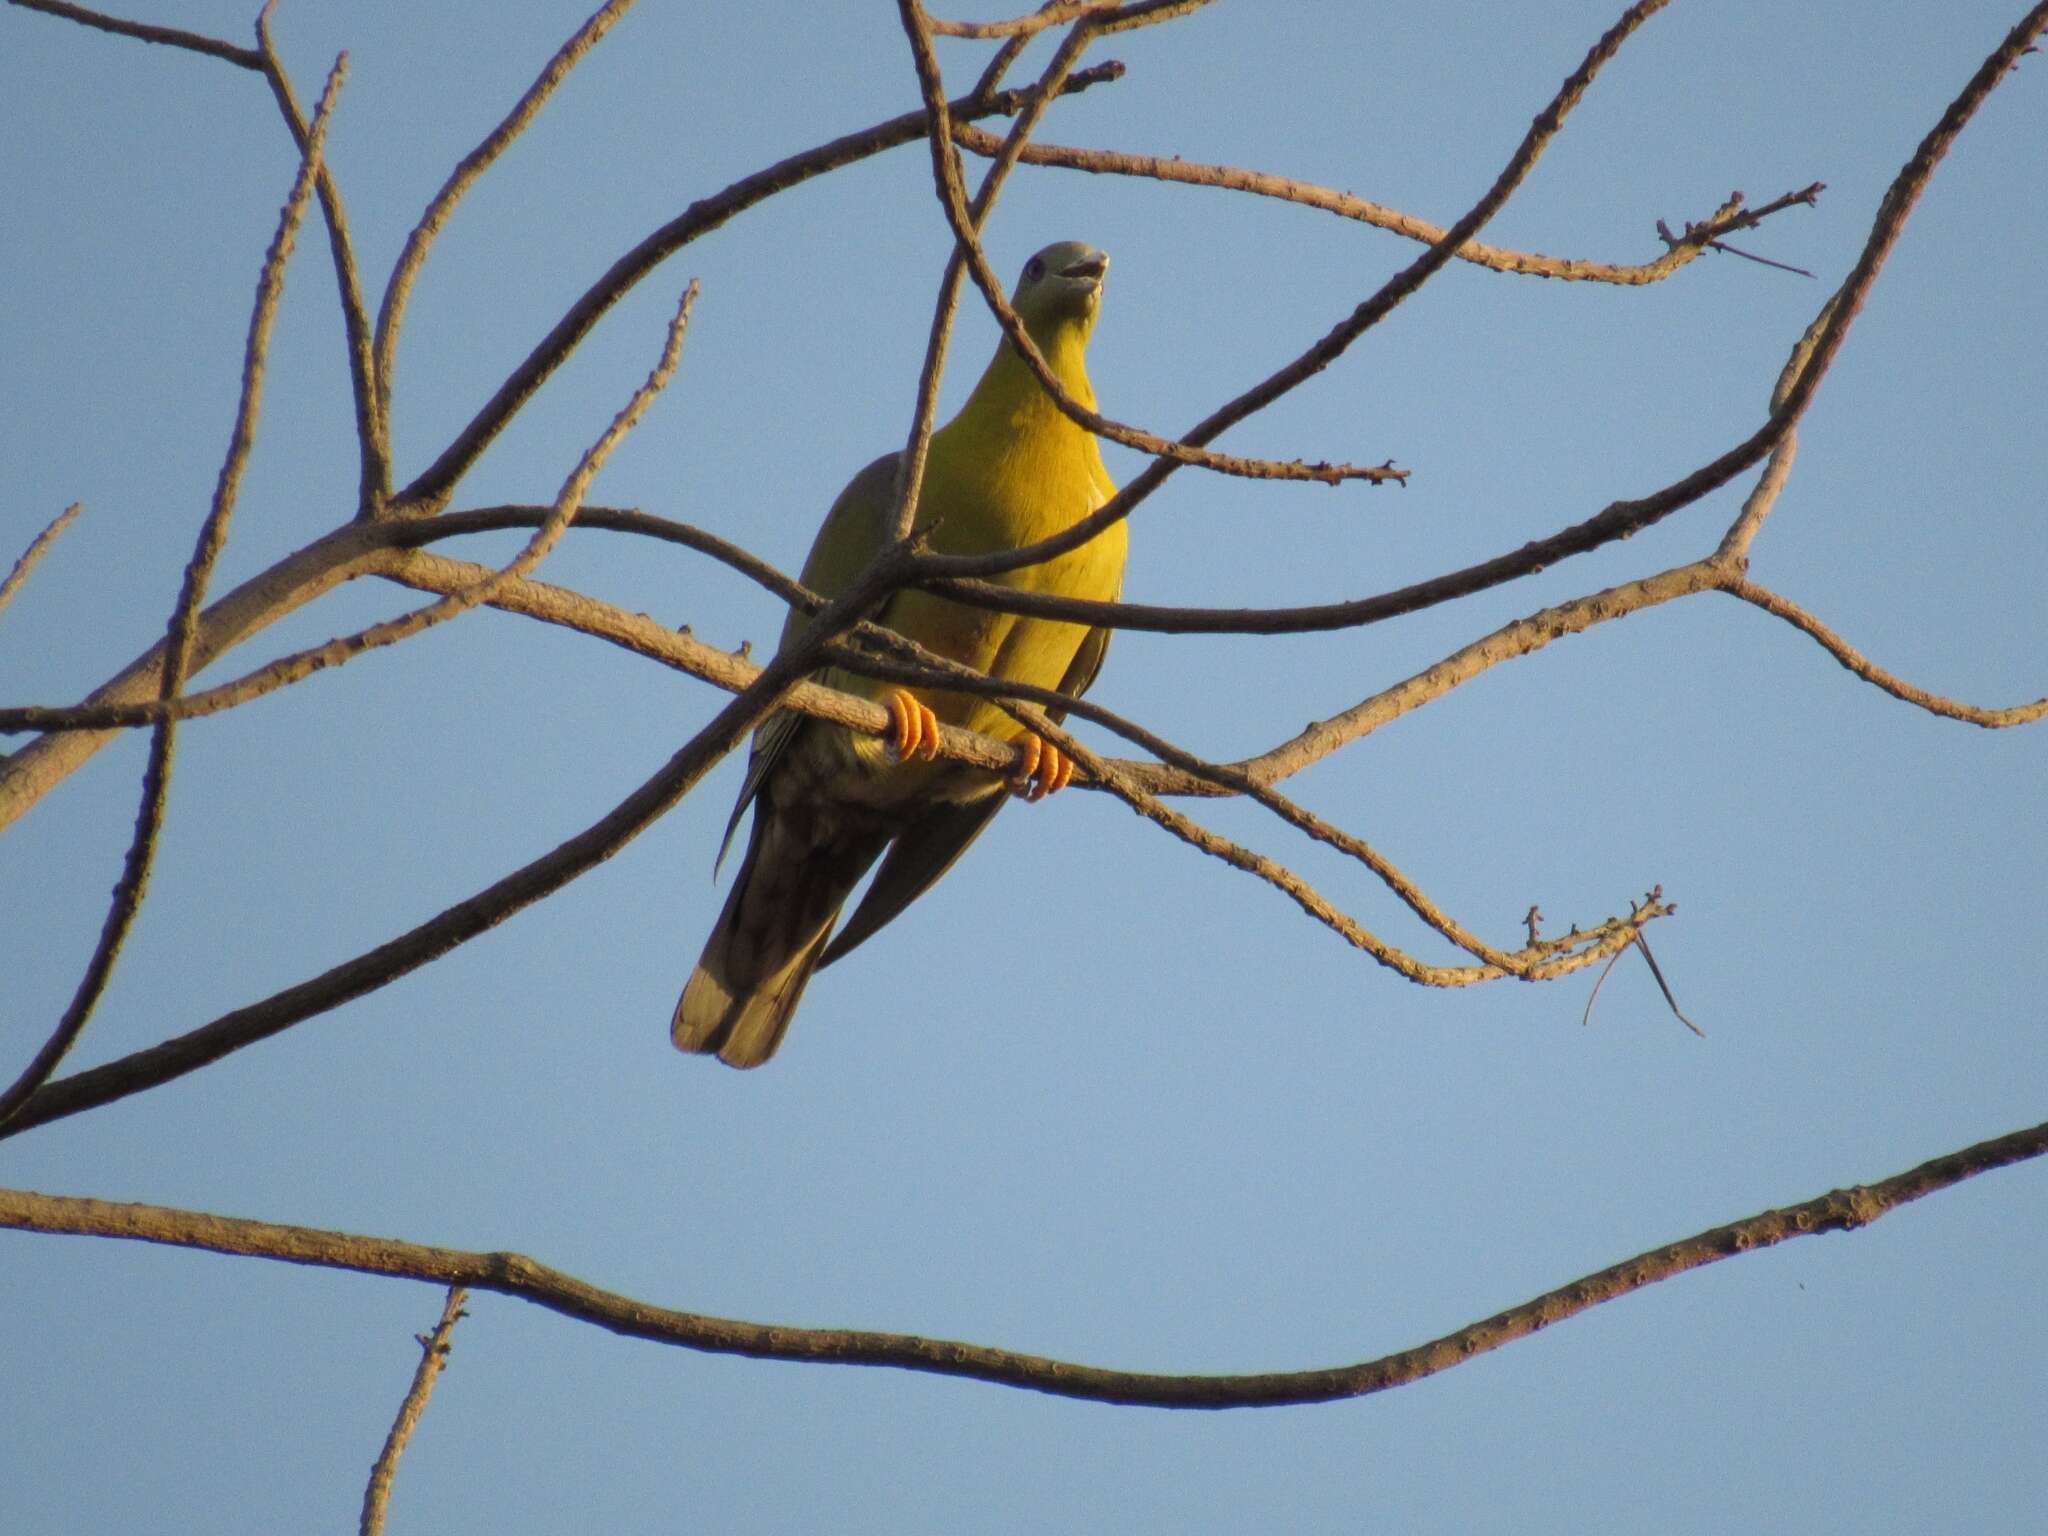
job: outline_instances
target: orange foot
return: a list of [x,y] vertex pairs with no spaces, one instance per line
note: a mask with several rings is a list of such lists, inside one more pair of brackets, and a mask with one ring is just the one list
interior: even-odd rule
[[1024,757],[1009,781],[1012,792],[1033,803],[1066,786],[1072,778],[1074,767],[1072,759],[1034,733],[1028,733],[1018,742]]
[[895,746],[898,762],[920,756],[927,760],[935,759],[938,752],[939,724],[933,711],[907,691],[899,688],[891,691],[884,702],[892,717],[890,737]]

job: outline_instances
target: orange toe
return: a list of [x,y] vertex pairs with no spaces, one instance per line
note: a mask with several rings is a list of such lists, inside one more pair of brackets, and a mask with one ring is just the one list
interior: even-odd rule
[[1073,760],[1033,732],[1021,738],[1018,744],[1025,755],[1011,780],[1012,792],[1034,804],[1064,786],[1072,779]]
[[899,763],[920,756],[927,760],[936,758],[938,750],[939,725],[934,712],[906,690],[894,688],[884,701],[892,717],[890,734]]

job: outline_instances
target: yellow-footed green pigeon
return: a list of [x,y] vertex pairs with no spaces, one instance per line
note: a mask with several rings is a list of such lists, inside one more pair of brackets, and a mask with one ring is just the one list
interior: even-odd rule
[[[1073,764],[989,701],[933,689],[903,689],[831,667],[814,675],[823,684],[885,703],[894,719],[886,741],[791,712],[778,712],[758,730],[727,840],[750,802],[755,813],[742,867],[673,1017],[672,1038],[681,1050],[713,1053],[734,1067],[757,1067],[775,1053],[810,975],[867,939],[938,880],[1002,807],[1005,783],[988,771],[934,758],[939,720],[1024,746],[1030,766],[1009,788],[1034,801],[1066,784]],[[1114,494],[1094,437],[1063,415],[1005,338],[960,413],[934,433],[914,523],[937,552],[982,553],[1022,547],[1071,527]],[[1106,629],[972,608],[904,589],[877,616],[880,622],[936,652],[990,674],[1079,696],[1094,680],[1109,640]],[[1012,304],[1069,395],[1095,408],[1083,355],[1097,315],[1109,259],[1086,244],[1061,241],[1029,259]],[[889,453],[861,470],[834,502],[803,568],[804,583],[827,598],[841,594],[885,540],[899,455]],[[1114,601],[1120,590],[1128,537],[1120,521],[1069,554],[997,578],[1011,588]],[[848,895],[879,856],[883,862],[868,893],[835,939],[832,930]],[[781,640],[788,645],[808,620],[792,611]]]

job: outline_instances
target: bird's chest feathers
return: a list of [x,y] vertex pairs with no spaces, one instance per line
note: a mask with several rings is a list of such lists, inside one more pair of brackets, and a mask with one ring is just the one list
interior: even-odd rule
[[[994,422],[958,421],[934,442],[917,522],[936,551],[957,554],[978,554],[1017,548],[1062,533],[1098,508],[1107,497],[1108,481],[1093,440],[1044,401],[1040,408],[1020,408],[1011,419]],[[1125,530],[1119,526],[1056,559],[996,576],[994,581],[1018,589],[1105,600],[1116,597],[1121,585]],[[943,653],[987,668],[1017,620],[1011,616],[941,601],[913,603],[921,639]],[[1076,625],[1051,625],[1063,633],[1056,643],[1070,654],[1082,633]]]
[[[1013,549],[1060,533],[1097,508],[1105,498],[1107,480],[1093,438],[1044,403],[1017,409],[1008,420],[960,420],[934,439],[917,521],[937,551],[966,554]],[[1061,567],[1064,559],[998,579],[1034,590],[1049,585],[1043,573]]]

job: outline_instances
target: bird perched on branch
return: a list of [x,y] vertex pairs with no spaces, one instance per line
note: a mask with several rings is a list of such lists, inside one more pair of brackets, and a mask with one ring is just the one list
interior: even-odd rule
[[[741,869],[672,1020],[673,1043],[741,1067],[759,1066],[775,1052],[812,971],[851,952],[938,880],[1002,807],[1005,781],[984,770],[935,758],[939,721],[1019,744],[1027,767],[1007,788],[1035,802],[1068,782],[1072,762],[989,700],[933,689],[895,687],[829,667],[816,680],[886,704],[893,722],[886,740],[787,711],[773,716],[758,730],[727,843],[749,803],[755,816]],[[1114,492],[1093,436],[1064,416],[1005,338],[959,414],[933,434],[914,526],[937,552],[982,553],[1018,548],[1063,531],[1102,505]],[[967,607],[908,588],[890,598],[877,620],[940,655],[992,675],[1080,696],[1096,677],[1108,642],[1108,630]],[[1095,409],[1083,357],[1098,311],[1109,259],[1085,244],[1062,241],[1029,259],[1012,304],[1068,395]],[[803,583],[828,598],[841,594],[886,541],[899,455],[890,453],[858,473],[831,507],[803,569]],[[1102,600],[1118,597],[1128,541],[1120,521],[1068,554],[995,578],[1011,588]],[[877,877],[845,928],[831,933],[847,896],[886,849]],[[781,637],[787,647],[808,621],[793,610]]]

